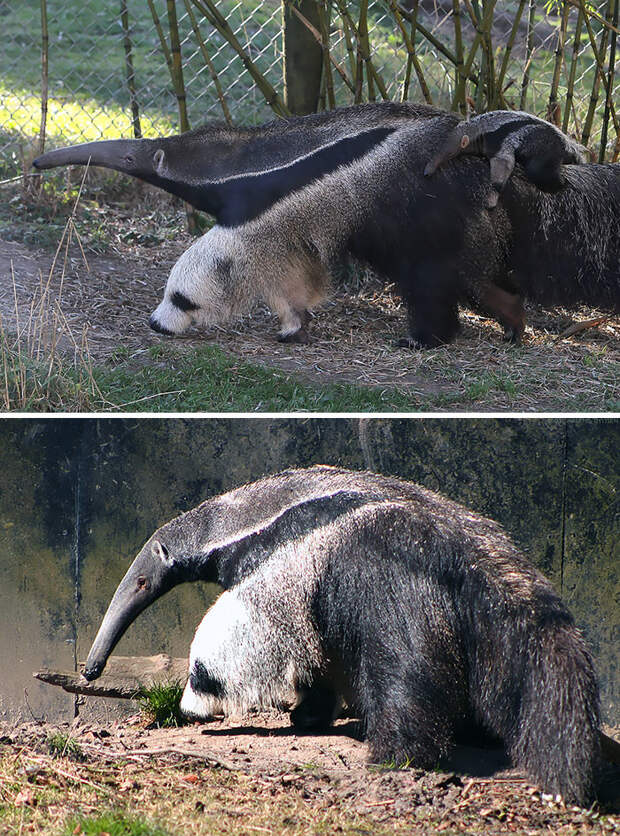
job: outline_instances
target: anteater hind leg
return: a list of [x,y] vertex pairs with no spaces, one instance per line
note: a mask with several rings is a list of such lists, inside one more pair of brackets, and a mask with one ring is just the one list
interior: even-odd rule
[[401,766],[410,764],[429,769],[436,767],[438,760],[450,750],[452,742],[452,724],[455,707],[450,697],[437,681],[431,667],[421,658],[414,664],[401,665],[398,661],[384,659],[385,664],[375,659],[366,676],[361,678],[361,692],[358,696],[362,709],[370,751],[369,758],[371,762]]

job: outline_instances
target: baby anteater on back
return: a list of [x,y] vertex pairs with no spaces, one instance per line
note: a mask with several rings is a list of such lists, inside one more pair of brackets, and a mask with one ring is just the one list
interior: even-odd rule
[[522,111],[496,111],[479,115],[470,120],[457,125],[439,151],[428,163],[424,173],[428,177],[449,160],[461,154],[473,154],[485,156],[490,160],[491,180],[494,190],[488,195],[488,208],[496,207],[499,196],[511,175],[516,163],[521,165],[530,181],[543,191],[554,192],[564,187],[565,181],[562,171],[563,164],[581,164],[584,160],[584,148],[550,123]]

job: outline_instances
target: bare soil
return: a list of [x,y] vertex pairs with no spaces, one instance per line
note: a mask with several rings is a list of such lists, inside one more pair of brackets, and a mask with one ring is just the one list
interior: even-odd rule
[[110,210],[104,214],[107,239],[105,254],[93,252],[85,242],[85,257],[75,240],[58,254],[53,272],[54,253],[48,248],[0,239],[0,313],[5,329],[25,328],[34,295],[49,286],[50,299],[59,299],[63,313],[77,337],[86,329],[90,354],[95,364],[114,362],[114,352],[120,347],[137,363],[152,362],[146,350],[164,342],[183,352],[209,341],[230,355],[291,374],[310,384],[349,383],[370,387],[393,388],[441,408],[442,397],[449,409],[531,411],[607,411],[610,402],[620,404],[620,323],[616,318],[571,336],[557,337],[572,322],[596,318],[601,313],[586,308],[572,313],[529,306],[525,346],[516,348],[503,342],[501,328],[493,321],[467,310],[461,311],[461,332],[455,344],[428,351],[413,351],[395,347],[396,339],[407,331],[403,304],[378,279],[360,272],[358,277],[336,286],[311,323],[311,344],[306,346],[278,344],[276,318],[264,308],[227,326],[208,331],[193,329],[179,338],[162,337],[148,329],[148,317],[161,299],[169,269],[191,240],[184,231],[167,237],[153,235],[153,218]]
[[[0,765],[22,758],[24,771],[31,772],[20,787],[14,782],[12,793],[35,802],[37,786],[36,763],[45,781],[74,775],[73,782],[99,787],[125,809],[139,808],[145,816],[155,817],[174,832],[221,833],[271,832],[276,833],[429,833],[620,833],[620,782],[618,769],[609,768],[602,788],[607,799],[588,810],[565,806],[560,800],[546,796],[507,764],[503,751],[458,747],[452,758],[431,773],[416,769],[393,770],[368,765],[366,744],[357,739],[357,723],[341,720],[325,735],[299,736],[289,725],[288,716],[272,713],[170,729],[145,728],[140,716],[99,726],[77,720],[61,730],[73,736],[84,755],[85,763],[62,763],[49,758],[47,738],[57,728],[42,723],[0,727]],[[85,802],[68,796],[66,812],[84,809]],[[0,769],[0,790],[6,802],[8,773]],[[164,785],[172,808],[161,809]],[[55,809],[56,822],[63,816]]]

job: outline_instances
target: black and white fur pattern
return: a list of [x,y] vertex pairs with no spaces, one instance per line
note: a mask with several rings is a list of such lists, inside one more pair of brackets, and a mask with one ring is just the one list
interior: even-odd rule
[[580,164],[586,161],[586,149],[549,122],[522,111],[495,111],[476,116],[456,126],[440,150],[426,166],[424,173],[428,177],[448,161],[461,154],[481,154],[490,160],[490,177],[493,190],[487,197],[487,206],[492,209],[496,206],[500,195],[513,172],[516,162],[520,163],[529,179],[539,188],[545,191],[556,191],[567,185],[562,173],[562,166],[568,164]]
[[[558,157],[536,168],[541,156],[532,137],[520,137],[517,143],[532,150],[530,163],[515,150],[516,167],[494,212],[486,211],[497,195],[489,181],[487,160],[460,155],[437,170],[434,177],[424,177],[424,168],[459,127],[458,116],[422,104],[382,102],[278,121],[254,129],[208,125],[177,136],[153,139],[109,140],[50,151],[33,161],[37,169],[77,163],[109,167],[142,179],[180,197],[215,217],[218,225],[177,262],[168,281],[163,300],[149,320],[153,329],[166,334],[180,334],[193,320],[208,327],[250,310],[258,299],[266,303],[280,318],[280,340],[306,342],[309,311],[327,294],[332,263],[353,256],[396,285],[408,309],[409,327],[401,345],[427,347],[452,341],[458,330],[458,306],[469,306],[500,321],[508,338],[519,341],[524,329],[523,297],[562,308],[584,303],[616,312],[620,307],[620,165],[562,166]],[[524,127],[525,115],[488,117],[508,122],[486,136],[496,144],[493,157],[517,124]],[[536,187],[551,170],[566,184],[558,194],[544,194]],[[554,130],[531,117],[530,124],[543,131]],[[564,139],[556,151],[565,163]]]
[[[430,347],[451,341],[458,331],[458,305],[470,306],[496,318],[505,327],[508,338],[519,341],[524,329],[523,296],[548,304],[590,303],[614,311],[620,307],[620,166],[565,166],[561,174],[567,186],[558,194],[544,194],[522,177],[511,178],[494,213],[486,209],[496,193],[489,181],[485,160],[463,156],[441,167],[431,179],[424,176],[425,164],[459,124],[452,113],[412,111],[410,119],[403,119],[361,156],[284,195],[258,215],[235,227],[217,225],[190,248],[172,269],[162,301],[150,318],[151,327],[166,334],[181,334],[193,321],[208,327],[249,311],[260,300],[279,315],[281,340],[306,342],[308,313],[328,292],[331,263],[352,255],[395,283],[408,308],[409,332],[402,345]],[[381,114],[383,105],[373,105],[373,112]],[[597,205],[592,214],[583,207]]]
[[456,729],[474,722],[502,739],[513,761],[549,792],[561,793],[566,800],[584,802],[592,795],[598,754],[598,688],[591,657],[568,611],[543,576],[535,570],[495,523],[435,493],[400,479],[321,466],[270,476],[210,500],[160,528],[145,545],[117,589],[86,662],[85,677],[98,677],[116,641],[143,607],[180,581],[201,579],[218,582],[225,590],[200,624],[191,647],[188,680],[180,706],[190,716],[206,719],[220,713],[242,713],[251,707],[283,706],[298,698],[292,721],[305,729],[328,725],[343,700],[360,716],[374,762],[412,763],[430,769],[449,749]]

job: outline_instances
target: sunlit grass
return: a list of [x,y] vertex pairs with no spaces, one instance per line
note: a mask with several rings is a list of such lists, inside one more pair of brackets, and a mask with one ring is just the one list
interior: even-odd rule
[[[121,135],[131,135],[132,130],[131,115],[128,109],[112,105],[101,106],[97,101],[90,99],[71,99],[50,98],[48,102],[47,135],[50,141],[73,143],[115,138]],[[25,90],[11,90],[0,84],[0,124],[5,132],[34,137],[38,134],[41,115],[41,100],[39,95]],[[144,136],[152,136],[177,130],[174,119],[162,112],[141,113],[141,125]]]

